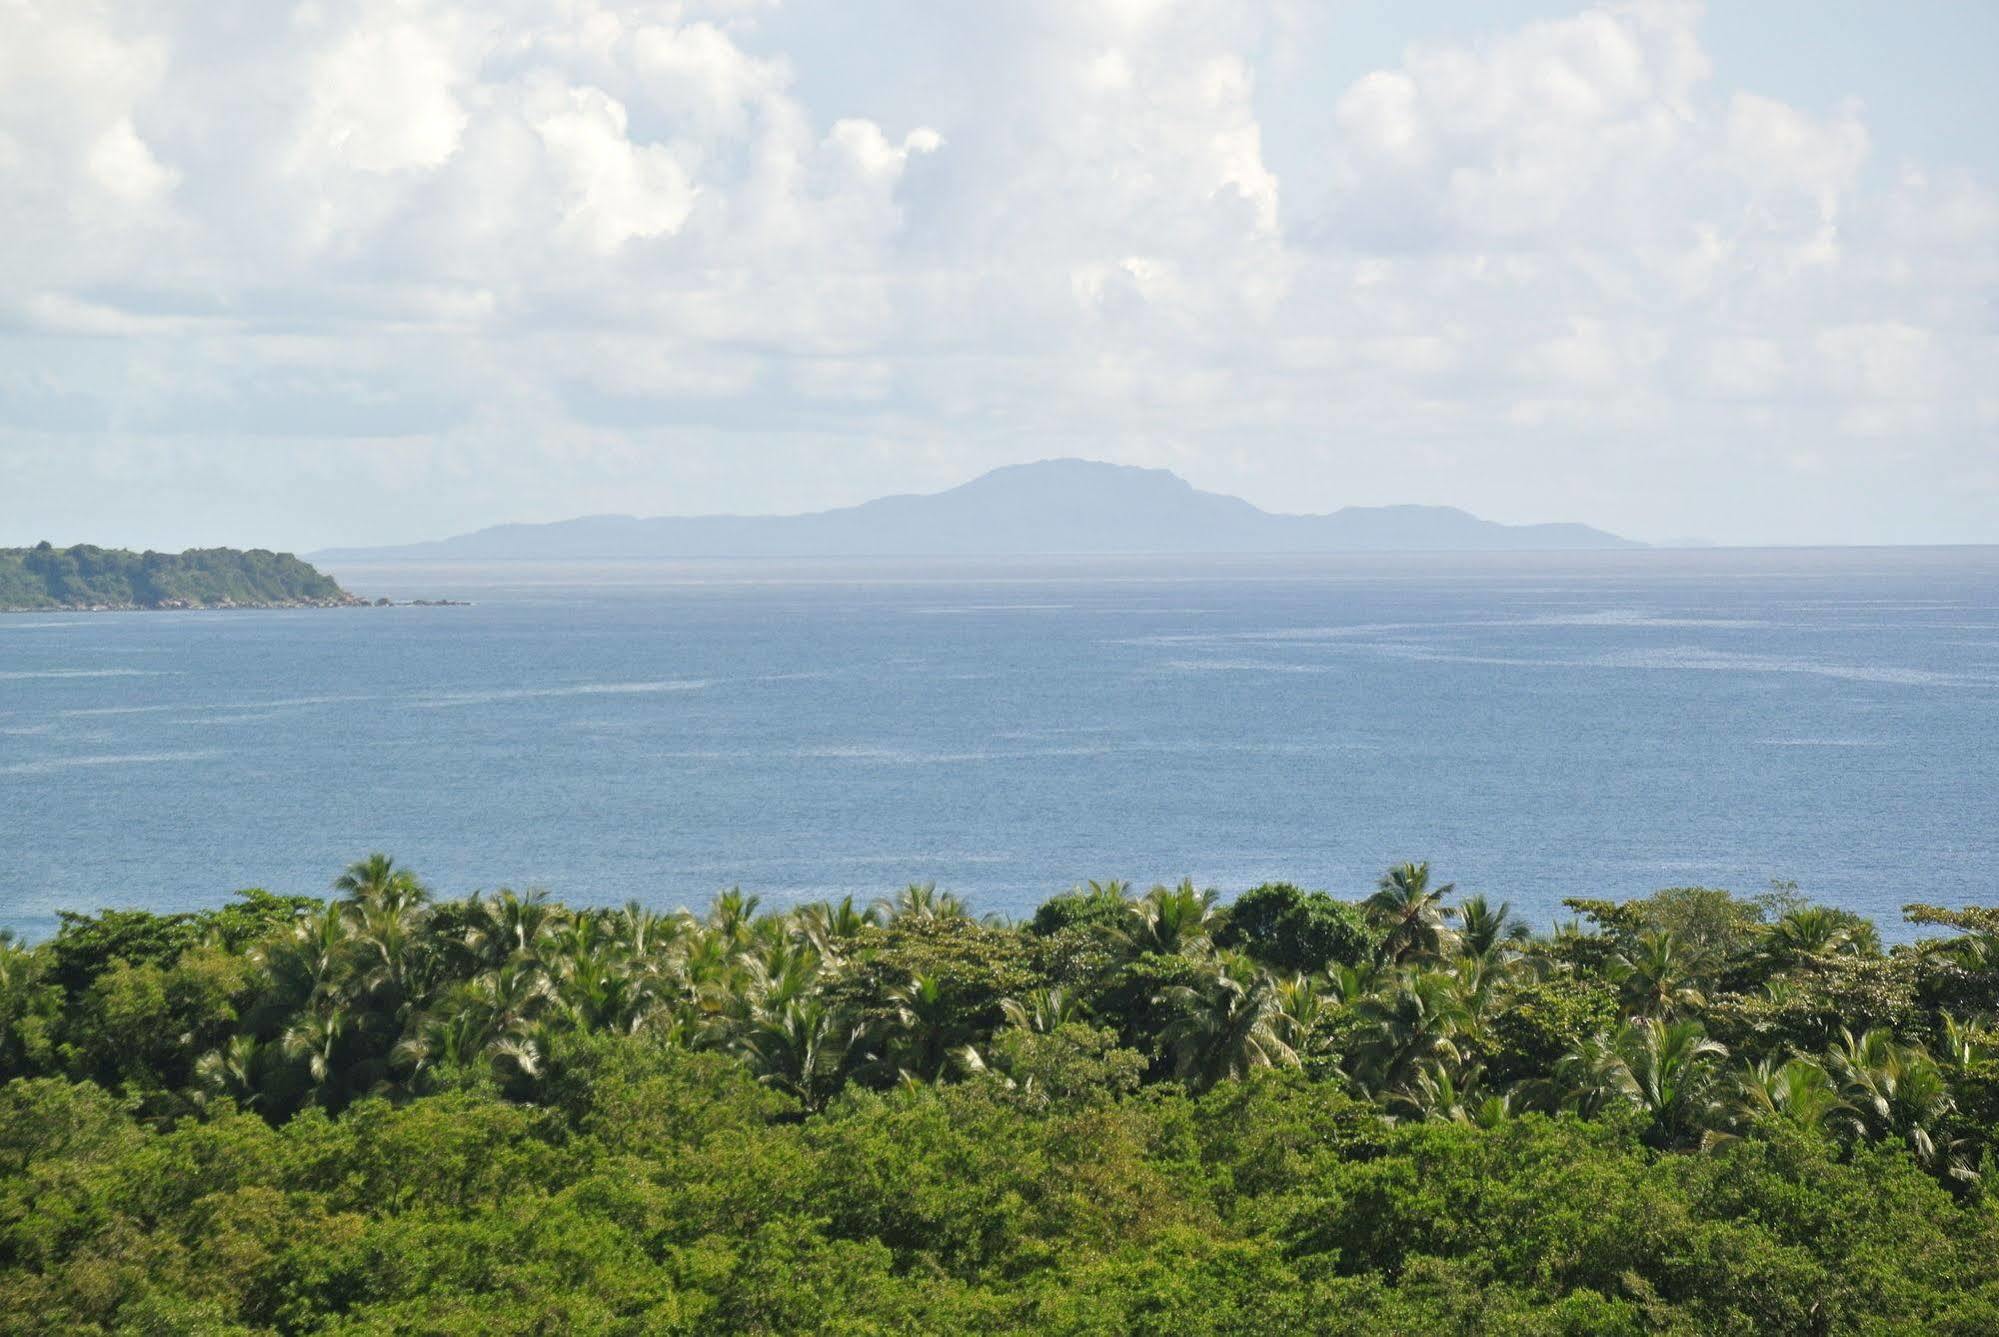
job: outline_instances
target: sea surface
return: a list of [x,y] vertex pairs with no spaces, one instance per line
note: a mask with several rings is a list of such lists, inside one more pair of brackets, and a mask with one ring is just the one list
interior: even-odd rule
[[358,594],[472,599],[472,607],[0,616],[0,926],[40,938],[64,908],[213,906],[241,886],[322,893],[345,862],[382,849],[445,892],[542,885],[571,902],[694,905],[736,883],[774,905],[933,881],[1010,916],[1083,879],[1194,880],[1231,893],[1276,877],[1359,897],[1391,861],[1426,859],[1459,887],[1509,901],[1545,928],[1566,896],[1629,896],[1694,883],[1754,894],[1785,878],[1816,898],[1872,914],[1896,937],[1903,903],[1999,901],[1999,548],[1291,558],[345,567],[335,571]]

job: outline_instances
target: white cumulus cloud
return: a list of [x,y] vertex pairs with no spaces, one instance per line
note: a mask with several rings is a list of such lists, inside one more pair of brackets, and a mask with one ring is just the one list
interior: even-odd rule
[[[1165,465],[1279,508],[1404,500],[1454,502],[1506,519],[1578,518],[1648,534],[1709,530],[1722,539],[1911,536],[1998,537],[1999,195],[1989,171],[1892,155],[1859,102],[1794,106],[1709,48],[1700,6],[1673,0],[1602,4],[1496,32],[1469,6],[1456,35],[1421,37],[1379,68],[1329,80],[1309,39],[1332,11],[1287,0],[1048,0],[910,11],[867,0],[292,0],[244,8],[160,0],[0,0],[0,461],[0,541],[57,532],[107,540],[386,541],[488,522],[599,510],[783,509],[956,480],[990,464],[1067,452]],[[1756,497],[1808,473],[1821,515],[1774,513]]]

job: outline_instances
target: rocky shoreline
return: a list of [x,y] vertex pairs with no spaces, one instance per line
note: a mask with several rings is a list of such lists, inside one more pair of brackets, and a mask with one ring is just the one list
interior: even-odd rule
[[0,614],[101,612],[207,611],[411,607],[470,607],[469,601],[446,599],[419,599],[396,601],[385,598],[370,599],[349,595],[343,598],[299,599],[264,601],[240,601],[224,599],[211,602],[171,599],[147,603],[82,603],[27,605],[0,607]]

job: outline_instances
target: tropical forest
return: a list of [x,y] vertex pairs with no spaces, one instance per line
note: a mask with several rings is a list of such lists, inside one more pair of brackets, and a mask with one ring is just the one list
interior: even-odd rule
[[108,609],[178,609],[244,607],[343,606],[361,602],[328,576],[294,556],[260,549],[190,549],[182,553],[142,552],[82,545],[59,549],[45,541],[28,548],[0,548],[0,611]]
[[68,913],[45,942],[0,941],[0,1331],[12,1333],[1574,1333],[1991,1333],[1999,1330],[1999,910],[1912,905],[1890,930],[1781,886],[1755,898],[1689,887],[1622,902],[1575,897],[1545,930],[1410,863],[1345,897],[1272,883],[1228,899],[1198,887],[1086,883],[1007,923],[927,884],[869,903],[772,904],[729,890],[700,912],[570,907],[533,890],[444,897],[386,855],[348,867],[324,899],[250,891],[200,913]]

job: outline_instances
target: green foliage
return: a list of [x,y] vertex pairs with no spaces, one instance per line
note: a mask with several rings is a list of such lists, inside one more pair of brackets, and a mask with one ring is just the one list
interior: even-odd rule
[[1489,1079],[1500,1084],[1529,1081],[1552,1072],[1562,1057],[1591,1035],[1615,1026],[1619,1015],[1617,990],[1609,981],[1588,976],[1558,975],[1543,979],[1526,979],[1511,990],[1506,1006],[1496,1011],[1477,1051]]
[[307,896],[279,896],[256,888],[235,892],[236,901],[215,910],[161,915],[149,911],[109,909],[90,915],[61,911],[58,932],[47,946],[53,961],[54,979],[72,999],[80,998],[113,962],[120,961],[132,966],[170,966],[188,950],[208,940],[232,953],[242,953],[320,903]]
[[1173,1019],[1174,1010],[1168,1001],[1175,989],[1199,989],[1213,974],[1205,962],[1185,956],[1148,953],[1123,962],[1085,987],[1087,1011],[1117,1032],[1125,1046],[1148,1054],[1158,1051],[1161,1034]]
[[884,1039],[889,1052],[886,1076],[902,1070],[930,1080],[942,1073],[952,1053],[964,1045],[990,1036],[1004,1021],[1000,1002],[1033,986],[1028,947],[1016,931],[988,926],[962,916],[904,916],[883,929],[867,929],[860,939],[860,950],[826,983],[826,998]]
[[307,603],[340,603],[353,601],[335,581],[293,556],[264,550],[192,549],[179,554],[106,549],[84,544],[59,550],[44,542],[28,549],[0,549],[0,610],[111,607],[145,608]]
[[54,977],[71,999],[80,998],[115,961],[131,966],[168,966],[201,940],[199,917],[192,914],[161,915],[143,911],[107,909],[92,917],[64,910],[59,917],[59,931],[48,947],[54,963]]
[[1448,926],[1447,898],[1455,889],[1453,884],[1431,887],[1429,863],[1407,863],[1390,868],[1380,880],[1375,892],[1364,904],[1364,911],[1378,936],[1377,956],[1385,962],[1399,964],[1444,956],[1455,947],[1454,935]]
[[559,1052],[548,1090],[551,1101],[577,1129],[600,1138],[613,1149],[635,1153],[666,1145],[698,1147],[706,1140],[787,1119],[797,1113],[797,1103],[755,1081],[742,1065],[721,1054],[694,1052],[653,1037],[580,1036]]
[[1379,944],[1361,910],[1321,892],[1307,892],[1287,883],[1267,883],[1243,893],[1230,905],[1226,926],[1217,936],[1218,946],[1239,948],[1276,969],[1288,971],[1321,971],[1334,966],[1356,966],[1372,958]]
[[1645,934],[1670,935],[1681,950],[1689,977],[1705,987],[1733,963],[1754,953],[1763,938],[1766,911],[1763,905],[1737,898],[1725,890],[1695,887],[1666,889],[1644,898],[1621,903],[1571,898],[1563,904],[1594,921],[1619,945],[1635,945]]
[[920,885],[865,911],[849,903],[766,913],[753,896],[727,892],[704,914],[571,908],[533,892],[440,902],[408,871],[377,855],[346,869],[326,903],[250,892],[222,911],[69,915],[51,942],[0,950],[0,1332],[404,1332],[1735,1333],[1992,1332],[1999,1320],[1999,1217],[1978,1174],[1999,1139],[1999,1029],[1991,1020],[1999,920],[1982,909],[1913,913],[1956,934],[1882,956],[1869,924],[1786,897],[1765,904],[1699,890],[1576,908],[1600,930],[1534,938],[1478,895],[1452,905],[1421,864],[1393,869],[1365,910],[1278,883],[1241,896],[1229,911],[1188,883],[1135,897],[1117,883],[1059,897],[1021,928],[976,920],[955,896]]
[[[1811,1144],[1737,1144],[1709,1157],[1635,1155],[1612,1128],[1533,1116],[1488,1131],[1428,1123],[1398,1131],[1386,1155],[1328,1165],[1313,1198],[1286,1227],[1296,1254],[1344,1273],[1409,1273],[1420,1259],[1468,1259],[1474,1279],[1504,1282],[1536,1275],[1545,1294],[1573,1296],[1584,1290],[1629,1304],[1641,1327],[1700,1332],[1793,1332],[1916,1329],[1959,1306],[1953,1286],[1990,1290],[1978,1269],[1999,1241],[1988,1220],[1969,1221],[1940,1188],[1904,1161],[1867,1157],[1842,1165]],[[1886,1275],[1906,1245],[1905,1262],[1921,1280]],[[1900,1243],[1886,1220],[1899,1221],[1915,1235]]]
[[1161,1049],[1171,1061],[1173,1074],[1199,1091],[1226,1079],[1238,1079],[1260,1069],[1298,1066],[1299,1056],[1289,1041],[1279,983],[1240,954],[1223,956],[1194,983],[1167,988],[1156,1000],[1167,1006],[1171,1018],[1158,1038]]
[[1917,999],[1919,978],[1927,972],[1922,961],[1912,955],[1884,958],[1841,955],[1803,959],[1782,972],[1766,976],[1752,992],[1719,994],[1710,1000],[1705,1013],[1716,1034],[1735,1047],[1817,1052],[1836,1038],[1842,1028],[1919,1030],[1921,1022]]
[[1115,1031],[1066,1021],[1045,1032],[1012,1025],[995,1035],[990,1065],[1024,1101],[1038,1105],[1054,1102],[1108,1099],[1129,1094],[1137,1089],[1149,1063],[1144,1055],[1119,1045]]
[[68,1067],[109,1086],[127,1082],[170,1091],[189,1085],[194,1058],[228,1040],[259,980],[250,960],[218,946],[192,948],[166,969],[151,962],[136,966],[118,959],[91,984],[67,1046]]
[[1090,882],[1084,886],[1051,898],[1040,905],[1030,921],[1030,930],[1039,937],[1049,937],[1066,929],[1081,925],[1103,925],[1117,930],[1126,924],[1131,906],[1128,884],[1113,880],[1107,883]]
[[26,948],[0,933],[0,1083],[14,1077],[47,1070],[51,1066],[56,1034],[63,1020],[64,992],[53,978],[51,953],[45,948]]

